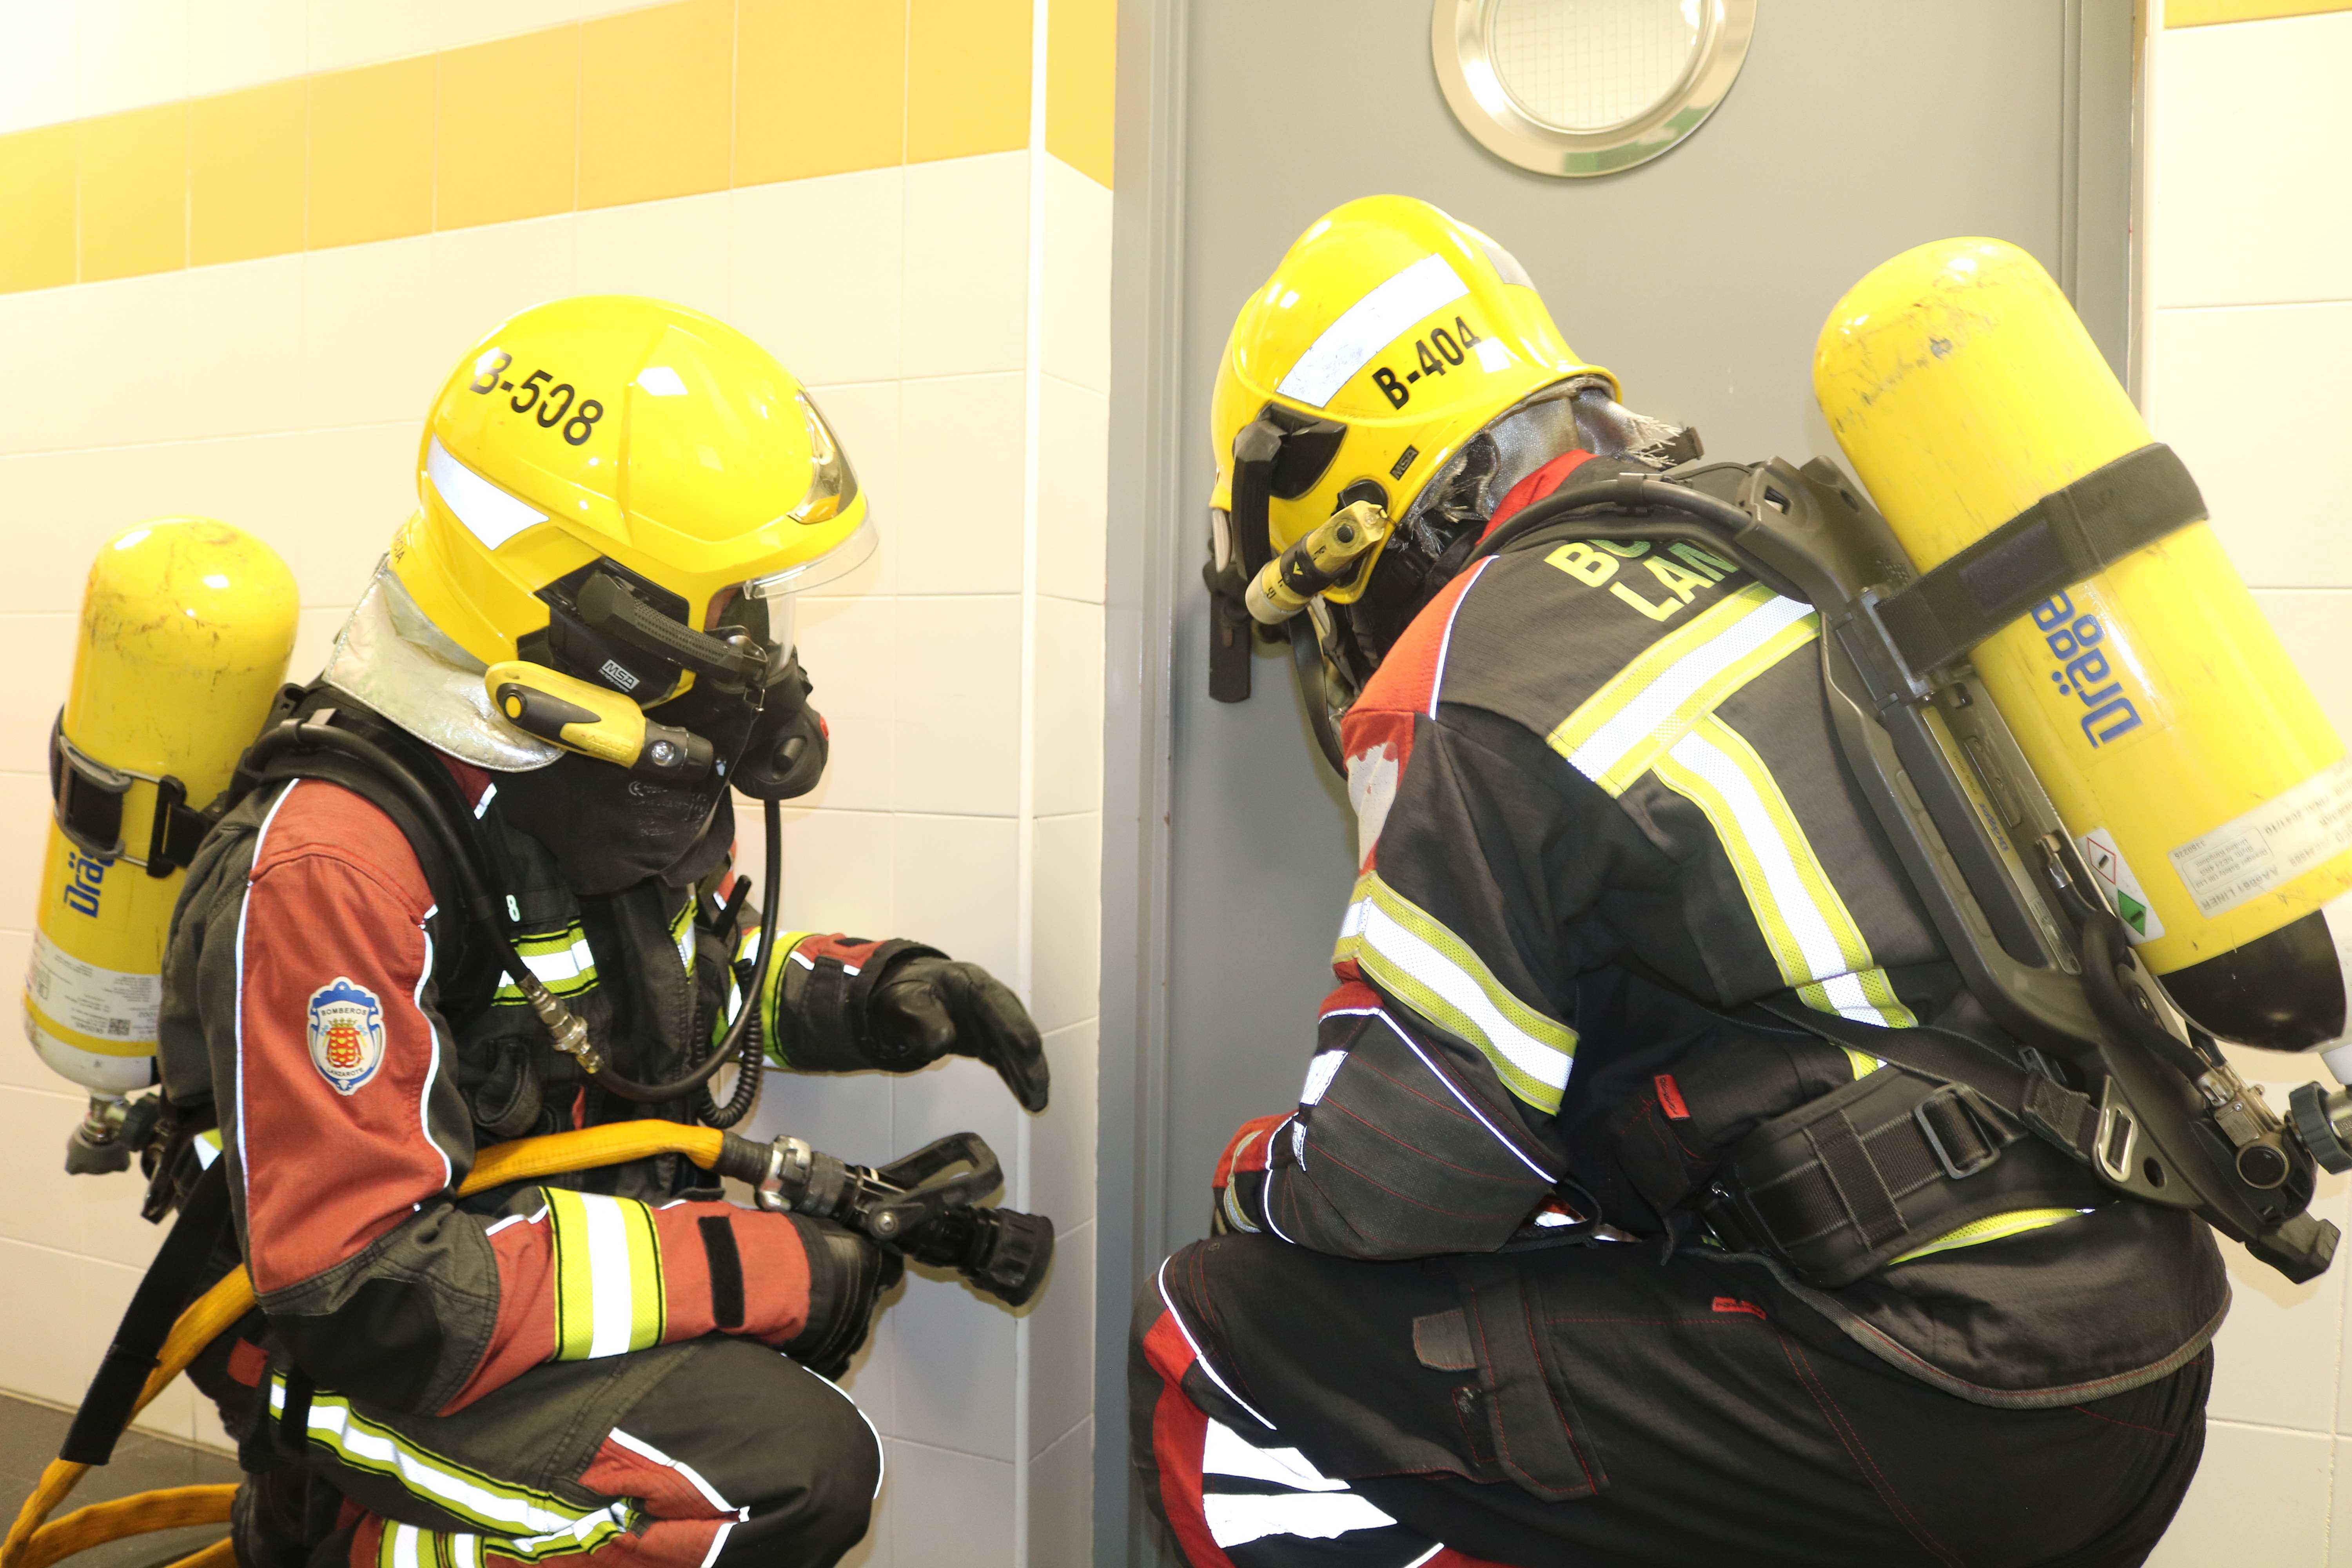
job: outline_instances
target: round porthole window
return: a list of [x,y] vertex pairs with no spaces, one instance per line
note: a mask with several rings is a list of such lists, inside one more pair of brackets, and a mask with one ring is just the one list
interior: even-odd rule
[[1667,151],[1698,128],[1724,99],[1743,65],[1753,31],[1756,0],[1434,0],[1432,34],[1433,61],[1444,96],[1456,117],[1485,147],[1520,167],[1557,176],[1592,176],[1633,167]]

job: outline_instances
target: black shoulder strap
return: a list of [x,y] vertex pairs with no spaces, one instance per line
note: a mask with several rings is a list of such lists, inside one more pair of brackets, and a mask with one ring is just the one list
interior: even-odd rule
[[1992,1047],[1953,1031],[1924,1025],[1904,1029],[1866,1025],[1783,1000],[1758,1003],[1758,1009],[1808,1033],[1935,1079],[1961,1086],[2011,1118],[2019,1125],[2086,1165],[2094,1156],[2099,1110],[2091,1099],[2016,1062]]
[[[274,753],[252,774],[256,788],[307,778],[334,784],[367,800],[389,817],[415,853],[444,920],[439,929],[457,938],[436,943],[435,970],[444,994],[460,994],[467,988],[480,966],[474,951],[483,945],[465,940],[470,927],[463,880],[443,849],[441,837],[420,817],[405,795],[366,765],[341,752],[299,747]],[[452,778],[430,751],[409,735],[338,691],[314,686],[290,711],[287,720],[298,722],[326,708],[334,709],[331,723],[359,734],[396,757],[443,808],[445,817],[462,841],[478,837],[478,826]]]

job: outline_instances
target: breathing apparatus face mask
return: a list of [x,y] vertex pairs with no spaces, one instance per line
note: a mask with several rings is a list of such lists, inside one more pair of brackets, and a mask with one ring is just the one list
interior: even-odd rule
[[794,595],[856,568],[873,552],[870,524],[819,560],[744,584],[715,600],[707,631],[686,626],[682,599],[609,559],[601,559],[543,589],[551,621],[519,645],[521,659],[490,668],[483,679],[499,716],[530,735],[617,767],[643,784],[707,792],[714,801],[730,785],[761,799],[782,800],[805,794],[820,778],[828,750],[823,718],[807,703],[811,686],[792,647]]

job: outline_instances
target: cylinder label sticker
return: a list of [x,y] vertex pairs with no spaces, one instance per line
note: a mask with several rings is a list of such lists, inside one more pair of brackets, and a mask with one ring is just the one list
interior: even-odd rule
[[36,931],[27,984],[27,994],[43,1013],[67,1029],[105,1040],[150,1045],[157,1038],[161,990],[160,975],[121,972],[91,964],[68,954],[43,933]]
[[2127,929],[2128,940],[2135,945],[2163,937],[2165,929],[2108,828],[2101,826],[2077,838],[2078,846],[2095,878],[2099,890]]
[[2252,810],[2170,851],[2170,858],[2202,915],[2211,917],[2235,907],[2322,864],[2352,845],[2352,757],[2347,757]]

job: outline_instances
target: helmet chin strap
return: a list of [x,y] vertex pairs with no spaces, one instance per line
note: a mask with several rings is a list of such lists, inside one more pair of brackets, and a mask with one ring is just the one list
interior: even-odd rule
[[[1343,746],[1332,704],[1330,669],[1321,647],[1318,628],[1307,615],[1291,618],[1288,626],[1294,672],[1306,710],[1309,727],[1322,757],[1343,780],[1347,771]],[[1347,704],[1341,704],[1339,712],[1343,714]]]

